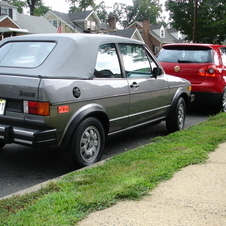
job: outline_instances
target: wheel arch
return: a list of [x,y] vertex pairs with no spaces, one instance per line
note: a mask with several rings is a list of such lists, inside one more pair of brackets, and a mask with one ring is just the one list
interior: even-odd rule
[[184,91],[182,87],[180,87],[175,94],[172,99],[171,104],[172,102],[169,112],[170,115],[172,113],[177,104],[178,99],[181,97],[184,99],[186,106],[187,106],[189,102],[189,98],[188,94]]
[[69,141],[70,140],[73,133],[80,123],[82,121],[86,118],[90,117],[94,117],[98,119],[101,123],[104,129],[105,135],[106,136],[107,136],[109,129],[109,119],[105,110],[101,105],[97,104],[89,104],[87,105],[82,107],[82,108],[75,112],[65,131],[61,142],[58,148],[60,150],[62,150],[66,148]]

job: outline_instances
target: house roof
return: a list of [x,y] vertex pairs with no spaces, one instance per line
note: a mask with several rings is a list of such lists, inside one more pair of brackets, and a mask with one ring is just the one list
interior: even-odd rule
[[92,11],[82,11],[80,12],[70,13],[68,14],[71,20],[76,21],[81,21],[86,19],[94,12]]
[[[83,12],[71,13],[62,13],[58,11],[54,11],[50,10],[51,11],[48,11],[46,15],[52,13],[56,16],[61,20],[62,20],[67,24],[73,29],[74,29],[80,33],[83,33],[84,32],[83,29],[71,21],[82,20],[85,20],[88,16],[86,15],[90,15],[90,12],[92,12],[93,11],[88,11],[89,13]],[[78,14],[80,15],[78,16],[74,15],[75,14],[79,13]],[[73,15],[71,15],[72,13]]]
[[[139,32],[136,28],[131,28],[122,30],[118,30],[112,31],[115,29],[112,29],[109,25],[105,23],[101,23],[100,19],[99,18],[95,13],[94,11],[87,11],[71,13],[62,13],[58,11],[54,11],[50,10],[43,16],[46,18],[50,15],[52,14],[64,23],[65,23],[73,29],[77,30],[79,34],[80,33],[84,33],[84,29],[79,26],[79,22],[83,22],[89,18],[91,16],[92,16],[98,21],[99,27],[98,29],[103,30],[104,30],[105,33],[118,36],[129,38],[132,38],[136,33],[136,32],[140,33]],[[139,40],[143,41],[143,40],[140,34],[138,34],[137,37]]]
[[47,20],[43,17],[41,17],[25,15],[18,13],[17,18],[18,18],[17,23],[22,29],[27,29],[29,33],[35,34],[44,33],[56,33],[56,28]]
[[128,29],[119,30],[108,32],[109,34],[114,35],[120,36],[122,37],[131,38],[136,30],[136,28],[126,28]]
[[18,8],[18,7],[11,5],[7,2],[5,1],[0,1],[0,5],[3,6],[7,7],[8,8]]

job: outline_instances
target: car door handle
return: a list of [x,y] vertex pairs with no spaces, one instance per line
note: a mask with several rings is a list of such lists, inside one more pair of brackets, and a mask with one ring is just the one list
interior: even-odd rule
[[140,85],[135,82],[133,82],[130,86],[130,88],[138,88]]

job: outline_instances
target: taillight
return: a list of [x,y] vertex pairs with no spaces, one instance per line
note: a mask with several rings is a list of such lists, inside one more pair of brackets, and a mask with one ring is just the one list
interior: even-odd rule
[[213,65],[208,65],[210,66],[206,66],[199,68],[198,73],[200,76],[209,76],[214,77],[219,75],[218,69]]
[[49,116],[50,114],[50,103],[48,102],[40,102],[28,101],[24,101],[24,113],[40,115],[45,116]]

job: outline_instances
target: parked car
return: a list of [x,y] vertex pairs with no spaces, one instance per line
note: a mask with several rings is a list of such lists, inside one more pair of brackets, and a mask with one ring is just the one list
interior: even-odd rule
[[205,44],[200,44],[182,43],[180,44],[170,44],[164,45],[157,58],[163,67],[166,73],[186,79],[190,81],[192,85],[192,94],[195,94],[195,99],[194,103],[212,105],[216,111],[221,111],[226,112],[226,46],[221,45]]
[[0,42],[0,145],[1,149],[5,144],[17,143],[37,148],[42,148],[62,150],[69,168],[77,168],[92,164],[100,160],[103,153],[106,138],[130,130],[146,125],[156,124],[165,119],[168,131],[172,132],[183,129],[184,125],[186,106],[192,98],[190,93],[191,85],[189,81],[177,77],[166,75],[152,54],[143,43],[138,41],[114,36],[85,34],[44,34],[40,35],[31,35],[19,36],[5,39]]

